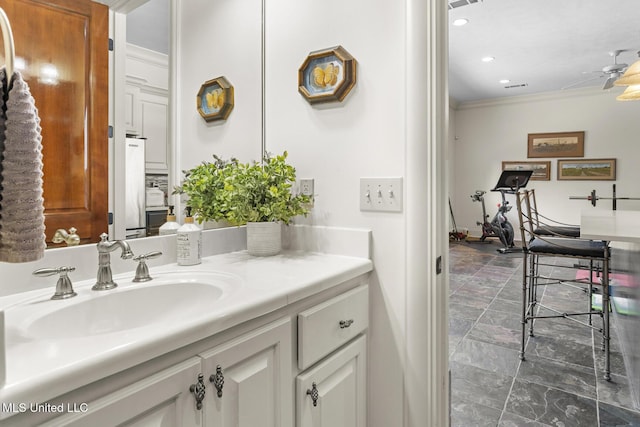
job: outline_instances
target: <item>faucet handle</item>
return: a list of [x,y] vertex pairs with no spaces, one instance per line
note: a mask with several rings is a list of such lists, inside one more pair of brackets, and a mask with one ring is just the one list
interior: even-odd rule
[[75,227],[70,227],[68,232],[66,229],[57,229],[52,238],[52,242],[57,244],[64,242],[69,246],[74,246],[79,245],[81,240],[79,236]]
[[67,274],[70,272],[75,271],[75,267],[62,266],[64,267],[52,268],[43,268],[33,271],[32,275],[39,277],[46,277],[58,274],[60,275],[57,282],[55,292],[51,299],[54,300],[71,298],[77,295],[73,289],[71,281]]
[[137,267],[135,276],[132,282],[142,282],[152,280],[152,278],[149,274],[148,266],[146,264],[146,260],[156,258],[162,255],[162,252],[158,251],[154,251],[134,257],[133,260],[139,263]]

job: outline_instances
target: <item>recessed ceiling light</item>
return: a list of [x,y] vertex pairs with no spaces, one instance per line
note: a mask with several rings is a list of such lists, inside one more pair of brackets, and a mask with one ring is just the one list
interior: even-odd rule
[[508,79],[503,79],[499,81],[499,83],[504,84],[506,84],[510,82],[510,80]]
[[482,58],[482,62],[491,62],[495,60],[495,57],[489,56]]
[[461,26],[466,25],[469,21],[468,19],[464,18],[454,19],[453,24],[455,26]]

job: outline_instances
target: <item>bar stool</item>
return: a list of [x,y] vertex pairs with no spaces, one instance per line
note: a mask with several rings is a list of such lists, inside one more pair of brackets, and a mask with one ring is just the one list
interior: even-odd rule
[[531,189],[525,192],[525,195],[528,199],[528,204],[531,209],[531,219],[533,223],[534,231],[535,235],[560,237],[579,238],[580,236],[580,226],[576,225],[559,222],[541,214],[538,209],[535,192],[535,189]]
[[[516,192],[516,197],[520,226],[523,253],[521,339],[520,359],[525,361],[525,352],[527,325],[529,326],[529,336],[534,336],[534,324],[537,320],[551,318],[565,318],[575,323],[596,330],[602,334],[602,349],[605,354],[605,367],[604,378],[610,381],[609,322],[609,261],[610,253],[608,242],[587,240],[578,238],[558,237],[554,234],[546,236],[536,232],[540,225],[537,218],[537,207],[532,209],[533,197],[530,190]],[[601,264],[602,310],[592,308],[592,290],[595,284],[591,270],[588,279],[566,279],[540,275],[540,266],[572,269],[576,267],[549,264],[546,259],[564,257],[589,261],[591,268],[596,264]],[[557,285],[567,286],[589,292],[588,309],[584,311],[566,312],[538,301],[538,287]],[[595,314],[602,317],[602,327],[594,326],[591,321],[591,316]],[[581,320],[581,316],[588,316],[588,322]]]
[[[576,238],[580,238],[580,226],[561,222],[552,219],[540,213],[537,203],[535,189],[529,189],[523,193],[527,200],[527,205],[531,208],[531,213],[530,217],[534,228],[533,233],[538,236],[555,237]],[[601,268],[592,261],[591,259],[588,266],[576,264],[576,268],[588,269],[592,275],[594,270],[599,278]],[[589,311],[592,303],[591,301],[594,291],[593,284],[590,281],[588,291],[589,299],[588,303]],[[588,324],[592,325],[592,315],[589,313]]]

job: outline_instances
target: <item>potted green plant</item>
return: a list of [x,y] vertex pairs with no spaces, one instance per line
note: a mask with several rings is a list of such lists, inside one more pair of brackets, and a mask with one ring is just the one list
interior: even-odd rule
[[226,220],[233,225],[247,225],[247,248],[250,254],[259,256],[274,255],[281,251],[281,225],[290,223],[293,217],[308,214],[309,196],[291,193],[296,177],[295,168],[286,162],[288,154],[286,150],[282,155],[266,155],[262,163],[241,163],[235,159],[225,161],[214,155],[215,162],[211,163],[206,162],[189,171],[185,171],[185,179],[181,186],[177,188],[177,192],[188,194],[189,204],[197,215],[199,220]]
[[305,195],[292,193],[292,188],[296,178],[295,168],[286,162],[288,154],[286,150],[282,155],[267,155],[261,164],[256,162],[249,164],[235,163],[231,172],[225,182],[225,186],[221,196],[224,200],[223,208],[226,212],[226,218],[231,224],[238,225],[247,224],[247,249],[250,254],[260,256],[274,255],[281,251],[281,224],[289,224],[294,216],[307,215],[310,198]]
[[213,155],[214,161],[212,162],[204,161],[199,165],[189,170],[183,170],[184,178],[180,185],[174,187],[173,194],[182,194],[186,195],[194,217],[200,224],[208,222],[217,223],[227,223],[223,192],[225,181],[228,177],[235,169],[239,163],[237,159],[224,160],[216,155]]

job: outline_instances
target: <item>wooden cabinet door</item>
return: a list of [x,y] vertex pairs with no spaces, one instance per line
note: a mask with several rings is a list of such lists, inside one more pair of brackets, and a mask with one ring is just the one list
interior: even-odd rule
[[[100,233],[108,231],[108,8],[104,5],[86,0],[0,0],[0,6],[5,10],[12,27],[16,57],[16,66],[30,87],[41,121],[43,144],[45,222],[48,243],[57,229],[75,227],[83,243],[99,240]],[[0,60],[4,64],[4,51]]]
[[[288,318],[251,332],[202,354],[203,362],[203,370],[207,384],[207,395],[205,399],[205,425],[212,427],[292,427],[293,413],[291,343],[291,324]],[[209,381],[211,377],[219,373],[218,377],[224,382],[219,394],[213,382]]]
[[191,385],[197,383],[201,368],[201,359],[194,357],[97,400],[85,403],[79,402],[69,404],[62,409],[68,413],[42,425],[44,427],[84,427],[88,426],[97,427],[128,426],[128,427],[161,426],[191,427],[202,426],[203,418],[203,409],[197,409],[195,398],[190,389]]
[[298,376],[296,383],[296,399],[297,427],[366,427],[366,336],[362,335],[332,355],[321,361],[316,365]]

